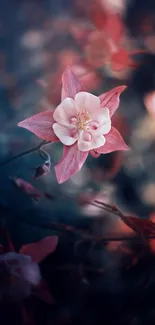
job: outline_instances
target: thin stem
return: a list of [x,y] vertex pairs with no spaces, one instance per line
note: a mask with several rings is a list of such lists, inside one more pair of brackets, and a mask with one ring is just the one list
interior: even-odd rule
[[[97,243],[102,243],[104,244],[110,242],[131,241],[136,241],[138,240],[142,242],[142,241],[146,240],[155,239],[155,234],[149,235],[144,236],[146,235],[141,236],[137,234],[135,235],[127,235],[129,236],[123,235],[119,236],[119,234],[117,235],[113,233],[111,236],[105,236],[99,237],[94,235],[90,232],[83,229],[79,229],[73,226],[54,222],[50,221],[51,222],[46,222],[35,225],[32,221],[27,219],[26,217],[22,217],[22,219],[18,219],[21,221],[32,226],[36,226],[45,229],[56,230],[60,232],[75,234],[82,236],[83,238],[87,240],[91,240]],[[122,214],[117,207],[108,205],[108,204],[99,201],[95,201],[103,205],[94,205],[118,216],[122,217]],[[3,206],[3,204],[0,204],[1,212],[5,213],[6,212],[10,212],[10,210],[7,206]]]
[[97,200],[93,200],[95,201],[91,203],[93,205],[106,211],[114,214],[115,215],[120,217],[120,218],[124,217],[121,211],[115,206],[114,205],[112,206],[103,202]]
[[[136,235],[127,235],[129,236],[123,235],[119,236],[119,235],[105,236],[99,237],[95,236],[89,232],[82,229],[79,229],[75,227],[69,225],[65,225],[60,223],[51,222],[47,223],[48,222],[44,223],[40,223],[37,227],[39,227],[43,229],[51,229],[52,231],[55,230],[62,232],[78,234],[82,236],[83,236],[84,239],[91,240],[97,243],[101,243],[105,244],[106,243],[116,241],[114,242],[125,241],[135,241],[139,240],[142,241],[145,239],[155,239],[155,234],[153,235],[149,235],[141,237],[142,236]],[[20,221],[30,225],[32,226],[36,226],[32,221],[24,217],[21,218]],[[10,209],[1,205],[1,209],[5,212],[6,211],[10,211]]]
[[4,161],[3,160],[0,164],[0,168],[1,167],[8,165],[8,164],[13,162],[14,161],[23,157],[36,151],[40,149],[45,145],[51,142],[46,142],[44,141],[42,142],[37,146],[27,150],[21,153],[9,158]]
[[40,156],[44,159],[46,163],[50,163],[51,162],[51,158],[49,154],[41,148],[40,148],[39,152]]

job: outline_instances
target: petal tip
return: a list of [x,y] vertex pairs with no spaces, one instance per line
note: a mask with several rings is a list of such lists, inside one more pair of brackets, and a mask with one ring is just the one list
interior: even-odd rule
[[23,121],[22,121],[18,123],[17,126],[19,127],[23,127]]
[[131,151],[131,149],[127,144],[124,150],[127,151]]
[[58,164],[53,168],[55,169],[55,173],[58,184],[61,184],[65,182],[66,180],[62,178],[62,174],[61,176],[57,169],[58,165]]
[[120,91],[120,95],[128,86],[127,85],[123,85],[119,87]]

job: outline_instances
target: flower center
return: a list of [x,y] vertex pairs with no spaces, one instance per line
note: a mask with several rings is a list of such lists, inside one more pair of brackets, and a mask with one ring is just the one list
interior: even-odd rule
[[76,124],[77,129],[80,130],[87,130],[88,126],[92,119],[91,116],[88,111],[84,110],[83,111],[78,113],[76,118],[73,118],[72,121],[75,125]]

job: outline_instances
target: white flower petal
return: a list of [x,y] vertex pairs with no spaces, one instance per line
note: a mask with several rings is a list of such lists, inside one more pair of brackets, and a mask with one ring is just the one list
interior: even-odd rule
[[78,147],[80,151],[89,151],[93,149],[96,149],[104,145],[106,141],[104,136],[103,135],[91,136],[91,140],[87,141],[84,139],[89,139],[89,136],[87,137],[84,135],[88,132],[81,132],[80,137],[78,140]]
[[106,122],[104,121],[109,121],[109,120],[111,121],[110,117],[110,113],[108,108],[106,107],[101,107],[100,112],[97,116],[97,113],[96,116],[95,120],[99,122],[100,124],[100,125],[104,123]]
[[102,135],[109,133],[109,132],[111,129],[111,121],[109,113],[109,109],[107,108],[102,108],[102,110],[100,114],[96,116],[95,120],[91,122],[89,129],[89,130],[91,134],[95,136],[103,134]]
[[80,92],[76,94],[75,98],[75,102],[76,108],[77,108],[79,112],[83,110],[85,110],[89,112],[92,117],[96,116],[100,111],[100,99],[96,96],[90,93],[84,92]]
[[39,283],[41,279],[41,276],[39,266],[38,267],[37,263],[33,262],[30,264],[29,264],[24,268],[23,269],[23,275],[25,280],[34,285],[40,284]]
[[72,117],[76,117],[77,113],[74,100],[70,98],[65,98],[55,110],[53,114],[53,117],[56,122],[62,125],[69,125]]
[[72,131],[75,129],[71,128],[68,128],[62,125],[60,125],[56,123],[55,124],[54,122],[53,127],[54,132],[61,142],[65,145],[69,146],[73,144],[77,141],[77,138],[72,136]]

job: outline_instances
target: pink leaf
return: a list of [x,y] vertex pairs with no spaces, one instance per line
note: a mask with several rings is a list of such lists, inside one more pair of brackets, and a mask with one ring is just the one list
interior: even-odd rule
[[81,85],[78,79],[75,75],[70,68],[67,68],[63,74],[62,79],[62,87],[61,100],[63,100],[68,97],[74,99],[76,94],[77,93],[81,91]]
[[39,298],[43,301],[48,304],[54,304],[55,302],[55,301],[49,290],[47,285],[44,280],[41,280],[41,281],[38,287],[34,288],[33,293],[33,295],[37,296]]
[[48,110],[50,111],[45,111],[30,117],[18,123],[18,127],[22,127],[32,132],[33,133],[38,137],[44,140],[53,142],[58,141],[59,141],[54,132],[52,127],[54,122],[53,115],[53,111],[52,111]]
[[30,255],[31,256],[33,261],[37,263],[39,263],[49,255],[55,251],[58,243],[58,237],[56,236],[49,236],[37,242],[28,244],[21,247],[20,251],[20,254]]
[[99,153],[107,154],[108,153],[115,151],[125,150],[125,151],[129,150],[129,148],[125,143],[123,139],[118,130],[113,127],[112,126],[110,131],[106,136],[105,134],[106,141],[105,145],[95,150]]
[[99,96],[101,104],[101,107],[108,107],[108,108],[110,112],[110,116],[111,118],[117,109],[119,105],[120,101],[120,95],[126,88],[126,86],[119,86]]
[[62,158],[59,162],[55,167],[56,175],[58,182],[58,183],[62,183],[66,181],[77,172],[81,169],[88,155],[88,152],[83,152],[78,149],[77,144],[76,142],[74,145],[70,146],[64,146],[64,149]]
[[43,198],[43,194],[41,192],[28,182],[20,178],[12,178],[12,180],[15,186],[22,190],[24,192],[29,196],[35,201],[37,202],[42,196]]

